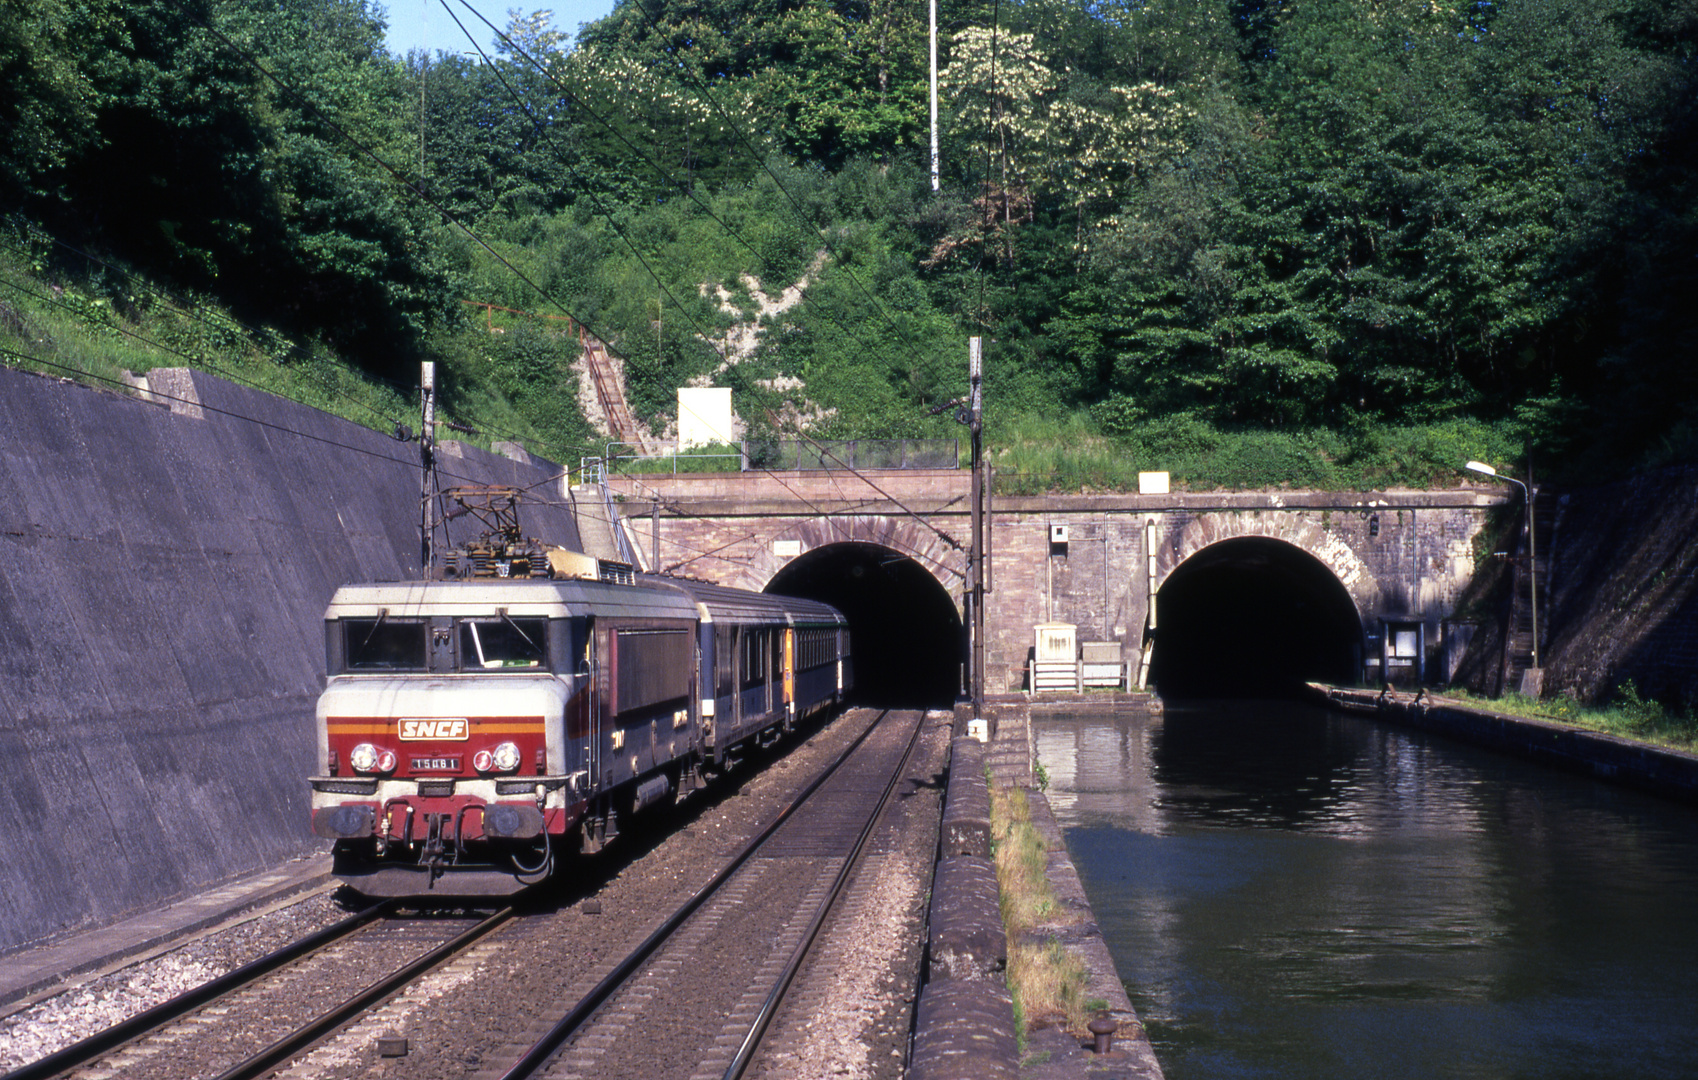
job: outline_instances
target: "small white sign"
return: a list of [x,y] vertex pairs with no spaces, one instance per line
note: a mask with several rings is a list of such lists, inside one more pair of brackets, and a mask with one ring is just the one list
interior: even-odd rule
[[794,539],[774,540],[772,544],[772,552],[774,556],[782,558],[793,558],[799,556],[802,552],[800,540]]
[[732,392],[730,388],[681,388],[677,392],[678,414],[678,452],[683,453],[696,446],[733,443],[734,439],[732,415]]
[[1142,472],[1138,473],[1139,485],[1139,493],[1145,495],[1170,494],[1170,474],[1164,470],[1154,472]]

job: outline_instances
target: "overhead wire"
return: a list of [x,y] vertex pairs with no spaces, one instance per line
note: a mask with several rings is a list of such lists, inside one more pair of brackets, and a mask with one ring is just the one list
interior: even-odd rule
[[[582,105],[582,101],[549,72],[543,64],[527,52],[507,35],[494,26],[490,21],[469,4],[467,0],[459,1],[491,30],[513,54],[522,58],[533,67],[572,100]],[[955,538],[933,525],[927,520],[906,507],[858,470],[827,450],[823,445],[803,434],[802,438],[812,443],[825,455],[831,458],[841,467],[857,476],[881,494],[936,534],[947,543],[959,549],[960,545]],[[677,178],[668,173],[664,168],[645,155],[618,131],[611,123],[587,106],[583,106],[585,112],[607,128],[629,148],[640,155],[643,160],[658,172],[664,180],[677,184]],[[740,242],[766,264],[770,266],[762,255],[727,223],[714,213],[711,208],[691,191],[689,195],[711,218],[726,228],[727,232]],[[526,112],[531,118],[540,135],[547,142],[546,132],[531,112],[529,107],[496,70],[495,74],[509,94]],[[486,64],[490,63],[487,56],[458,17],[448,5],[448,0],[440,0],[449,15],[478,50],[480,56],[484,58]],[[801,207],[790,194],[776,175],[763,162],[762,166],[772,177],[775,183],[798,213],[802,213]],[[633,252],[659,284],[659,277],[648,263],[620,230],[621,239],[625,239]],[[854,330],[844,324],[836,317],[835,313],[827,312],[827,317],[834,321],[853,338],[864,345],[859,336]],[[679,310],[705,338],[706,333],[681,304]],[[562,163],[577,176],[575,168],[562,158]],[[741,131],[726,117],[728,125],[741,136]],[[882,305],[877,305],[877,299],[869,294],[870,298],[888,318],[888,312],[884,312]],[[747,138],[743,137],[744,144],[753,155],[753,148],[748,143]],[[860,287],[853,274],[845,268],[845,272]],[[612,217],[603,208],[602,213],[609,218],[610,224],[614,223]],[[805,303],[809,300],[805,289],[802,296]],[[827,249],[830,253],[829,241],[825,241],[822,234],[822,242],[827,244]],[[714,101],[715,107],[724,115],[722,108]],[[602,205],[592,191],[592,198],[596,198],[598,208]],[[711,99],[711,95],[702,87],[703,94]],[[548,143],[550,150],[554,150],[552,143]],[[804,224],[808,224],[804,215],[803,220]],[[672,297],[671,293],[667,290],[667,296]],[[832,253],[842,263],[841,258]],[[891,325],[895,327],[894,320]],[[654,28],[658,31],[658,26]]]
[[[551,73],[543,64],[471,6],[468,0],[459,1],[492,31],[513,54],[525,60],[584,113],[603,127],[670,186],[677,188],[733,239],[770,270],[771,263],[758,247],[744,236],[697,193],[693,185],[684,183],[630,140],[617,126],[593,108]],[[597,204],[598,210],[626,243],[644,267],[702,337],[720,353],[722,360],[729,360],[703,327],[664,285],[647,260],[625,234],[614,216],[603,207],[593,189],[586,186],[586,192]],[[511,88],[492,63],[492,69],[513,98],[524,108],[550,149],[555,149],[547,138],[546,130],[530,111],[529,107]],[[830,312],[826,312],[827,317],[861,346],[871,351],[872,347],[852,327]],[[488,57],[449,5],[449,0],[440,0],[446,11],[489,64]],[[556,151],[562,163],[578,177],[575,167]],[[803,301],[808,302],[807,292],[804,288]],[[828,251],[836,257],[823,237]]]
[[[546,301],[552,304],[606,345],[606,340],[585,321],[527,277],[454,216],[338,124],[324,115],[296,89],[261,63],[252,53],[242,48],[197,13],[191,13],[207,31],[245,59],[262,75],[316,116],[348,144],[354,147],[451,222]],[[224,409],[150,389],[148,393],[155,399],[188,405],[387,461],[410,466],[415,464],[404,459],[381,455],[349,444],[289,428],[236,411]],[[196,357],[120,325],[106,327],[134,340],[210,368],[223,378],[267,392],[266,388],[220,368],[204,356]],[[65,364],[0,346],[0,353],[26,363],[38,365],[125,389],[135,389],[131,384],[72,365]],[[1,277],[0,284],[87,321],[87,316],[70,305]],[[471,484],[476,478],[443,469],[433,460],[431,470],[436,491],[433,498],[440,500],[441,494],[438,472]],[[521,489],[527,491],[571,474],[569,468]],[[201,317],[181,310],[167,295],[147,287],[172,303],[172,309],[210,325],[217,325]],[[128,278],[132,275],[85,252],[78,253]],[[75,252],[72,247],[54,238],[42,237]],[[385,414],[377,413],[381,418],[399,423]],[[250,334],[252,329],[232,319]],[[593,447],[577,447],[590,452]]]
[[[103,329],[109,330],[168,354],[174,355],[191,364],[201,363],[219,377],[264,393],[272,393],[269,389],[233,373],[220,368],[202,356],[193,355],[120,325],[98,324]],[[0,285],[51,307],[61,310],[86,323],[92,323],[88,315],[62,300],[39,292],[17,283],[4,275],[0,275]],[[83,373],[94,379],[133,389],[131,384],[105,377],[78,367],[58,364],[45,359],[13,351],[11,355],[28,358],[33,362],[47,364],[60,370]],[[228,410],[216,410],[236,418],[247,419],[257,423],[268,423],[242,413]],[[166,400],[179,400],[149,389],[148,393]],[[451,477],[468,480],[472,478],[449,473]],[[308,408],[315,408],[308,403],[294,402]]]
[[[516,277],[523,282],[537,295],[575,321],[605,346],[609,352],[618,355],[611,347],[604,336],[596,332],[587,321],[583,319],[533,281],[454,215],[432,198],[418,185],[409,180],[373,150],[347,132],[347,130],[326,115],[309,101],[296,89],[261,62],[249,51],[237,44],[210,22],[210,20],[198,12],[191,12],[191,17],[227,47],[248,61],[255,70],[285,93],[303,108],[315,116],[337,135],[384,171],[391,175],[400,185],[410,191],[421,201],[435,210]],[[901,508],[902,504],[884,492],[857,470],[836,458],[839,463],[843,465],[867,482],[887,498]],[[775,175],[774,181],[800,213],[800,207]],[[948,542],[955,543],[954,539],[926,522],[927,526]],[[705,338],[711,339],[691,317],[692,322]],[[512,94],[512,89],[503,78],[503,86]],[[511,45],[510,40],[502,33],[501,37]],[[487,55],[483,54],[480,47],[480,53],[488,64]],[[653,269],[645,264],[645,268],[653,274]],[[714,101],[715,108],[720,108],[723,115],[723,109]],[[912,510],[902,507],[906,512],[913,514]],[[687,311],[680,304],[679,311]],[[516,52],[523,52],[514,45]],[[919,520],[925,521],[917,515],[913,515]],[[879,308],[888,318],[888,313]],[[536,62],[526,54],[533,64]],[[852,274],[850,274],[851,280],[855,280]],[[674,296],[674,303],[678,302]],[[486,18],[484,22],[489,25]],[[465,26],[461,25],[463,32]],[[732,130],[737,130],[734,125]],[[707,95],[711,101],[711,95]]]
[[[38,239],[61,248],[119,276],[159,298],[170,311],[220,332],[227,332],[233,328],[244,333],[252,340],[259,336],[259,331],[230,316],[228,324],[222,324],[202,314],[196,305],[185,306],[179,300],[140,276],[42,231],[26,223],[25,228]],[[276,393],[221,366],[208,356],[193,357],[141,335],[131,335],[147,343],[205,365],[220,376],[253,388]],[[400,419],[359,398],[349,398],[357,405],[390,424],[400,424]],[[341,389],[320,378],[317,385],[334,395],[342,393]],[[285,366],[283,362],[262,353],[263,358],[277,367]],[[74,315],[84,315],[69,305],[59,305]],[[378,380],[397,387],[401,386],[388,380]],[[21,288],[14,283],[7,282],[15,288]],[[291,343],[292,348],[299,349],[297,344]]]
[[[195,398],[187,398],[149,387],[147,397],[164,402],[175,403],[213,413],[386,462],[415,467],[417,462],[384,454],[335,439],[300,430],[237,411],[208,404]],[[136,389],[131,383],[70,364],[63,363],[0,345],[0,353],[27,364],[37,365],[127,390]],[[457,478],[471,480],[470,476]]]
[[[190,17],[304,109],[426,205],[430,207],[532,290],[539,297],[576,322],[612,352],[611,344],[584,319],[540,286],[450,211],[376,152],[356,138],[283,78],[272,71],[255,55],[235,42],[199,11],[189,10]],[[592,447],[575,447],[586,451]]]
[[[226,312],[219,313],[228,323],[221,322],[202,313],[203,305],[183,301],[139,275],[50,234],[29,222],[18,222],[19,226],[37,238],[115,274],[159,298],[169,310],[220,332],[238,329],[252,340],[260,338],[261,331]],[[480,427],[473,427],[450,420],[439,420],[443,426],[467,434],[490,434],[521,443],[535,439],[479,420]],[[197,361],[224,378],[269,393],[287,397],[276,390],[256,383],[218,364],[211,357],[201,356]],[[418,387],[362,371],[362,378],[385,385],[404,395],[416,394]],[[400,425],[402,420],[361,399],[349,397],[355,404],[392,425]],[[343,394],[342,390],[321,376],[308,373],[321,388],[333,394]],[[279,368],[286,367],[284,362],[261,351],[261,358]],[[65,309],[78,316],[85,315],[68,305]],[[589,450],[594,448],[567,445],[569,449]],[[144,336],[138,339],[165,348]],[[302,347],[291,341],[291,349],[298,352]],[[29,253],[14,247],[14,251],[24,255]]]
[[[221,368],[203,356],[193,355],[120,325],[100,324],[104,329],[109,329],[143,344],[180,358],[192,364],[198,363],[212,369],[214,373],[233,382],[266,392],[271,392],[267,388]],[[17,294],[31,298],[56,309],[61,310],[86,323],[93,323],[88,314],[61,299],[38,292],[0,274],[0,285],[10,288]]]
[[[616,126],[590,106],[557,78],[538,60],[471,6],[468,0],[458,0],[516,55],[522,58],[546,78],[588,116],[603,127],[670,186],[677,188],[766,267],[771,268],[771,261],[696,193],[693,185],[684,183],[628,139]],[[679,69],[694,82],[699,92],[721,116],[754,162],[770,177],[803,226],[812,229],[845,276],[868,300],[903,342],[911,356],[918,358],[921,354],[904,330],[874,293],[867,288],[833,246],[826,233],[809,220],[803,207],[709,90],[682,62],[678,61]],[[827,308],[822,314],[854,341],[871,352],[875,349],[852,327]],[[439,0],[464,33],[466,28],[449,6],[449,0]],[[659,36],[659,25],[639,1],[638,6]],[[813,302],[808,289],[802,289],[802,299],[805,304]]]
[[[549,136],[549,131],[534,114],[529,104],[512,87],[497,65],[491,62],[487,54],[444,0],[443,5],[450,17],[466,36],[492,73],[531,121],[538,135],[582,187],[585,193],[595,204],[597,209],[662,291],[697,330],[701,337],[725,359],[724,353],[666,285],[660,276],[590,185],[584,183],[575,166],[556,150]],[[527,60],[553,82],[546,70],[525,54]],[[503,41],[516,50],[517,46],[503,34],[499,34]]]
[[[602,124],[666,180],[676,183],[677,179],[633,144],[612,124],[589,107],[558,80],[540,62],[467,3],[467,8],[485,24],[514,54],[522,58],[592,117]],[[448,0],[441,0],[449,16],[462,31],[508,94],[530,119],[540,139],[570,171],[575,179],[580,179],[577,169],[554,147],[548,130],[534,114],[530,105],[512,86],[448,4]],[[661,289],[703,338],[713,344],[711,336],[665,285],[660,276],[592,189],[586,185],[585,190],[600,212]],[[705,213],[765,264],[764,256],[692,190],[689,195]],[[679,408],[701,417],[681,402]],[[845,326],[845,330],[855,337],[853,330]],[[722,361],[727,359],[721,350]]]
[[[695,84],[700,93],[718,112],[727,125],[737,136],[750,157],[760,165],[793,208],[802,224],[812,226],[799,202],[756,150],[748,138],[716,98],[693,72],[680,60],[674,60],[678,69]],[[822,444],[803,433],[799,433],[802,438],[810,442],[826,456],[871,486],[883,496],[931,529],[952,546],[959,548],[959,542],[926,521],[880,488],[870,478],[829,451]],[[911,352],[917,354],[903,331],[876,296],[866,289],[846,263],[832,248],[823,231],[818,229],[822,242],[851,282],[855,284],[885,318],[887,323],[903,337]],[[633,0],[659,38],[662,33],[658,21],[641,0]],[[995,66],[995,21],[999,20],[999,7],[997,20],[993,20],[993,53],[992,76],[994,94]],[[809,298],[804,290],[804,303]],[[981,307],[982,303],[982,280],[981,276]]]

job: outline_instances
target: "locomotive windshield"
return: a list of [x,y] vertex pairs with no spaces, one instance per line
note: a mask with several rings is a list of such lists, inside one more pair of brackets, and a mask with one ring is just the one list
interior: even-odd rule
[[547,620],[543,618],[515,618],[502,615],[492,618],[465,619],[460,621],[460,665],[462,669],[535,669],[546,667]]
[[389,619],[386,613],[374,619],[342,619],[347,669],[356,670],[423,670],[426,666],[426,627],[421,623]]

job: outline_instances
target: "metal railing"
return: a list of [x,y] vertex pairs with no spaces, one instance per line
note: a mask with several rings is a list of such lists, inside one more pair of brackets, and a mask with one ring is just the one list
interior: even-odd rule
[[739,471],[742,454],[735,452],[705,453],[675,453],[660,455],[643,455],[635,444],[624,442],[607,443],[605,464],[614,470],[647,473],[669,472],[674,475],[684,472],[726,472]]
[[752,440],[741,442],[738,452],[676,453],[661,455],[642,455],[632,443],[609,442],[604,459],[585,459],[587,470],[591,461],[614,471],[678,474],[682,472],[883,470],[898,469],[959,469],[959,440],[945,439],[875,440],[785,440]]

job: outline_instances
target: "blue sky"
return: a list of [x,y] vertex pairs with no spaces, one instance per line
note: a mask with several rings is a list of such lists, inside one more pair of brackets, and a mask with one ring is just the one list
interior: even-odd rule
[[[414,48],[455,52],[473,48],[443,7],[441,0],[387,0],[388,26],[387,43],[391,52],[402,55]],[[536,4],[521,0],[471,0],[472,5],[497,27],[506,28],[508,8],[518,8],[525,14],[545,8],[554,12],[554,28],[568,31],[575,43],[579,24],[604,17],[613,8],[613,0],[561,0],[548,4]],[[487,48],[493,45],[493,37],[484,25],[469,14],[459,0],[450,0],[456,14]]]

